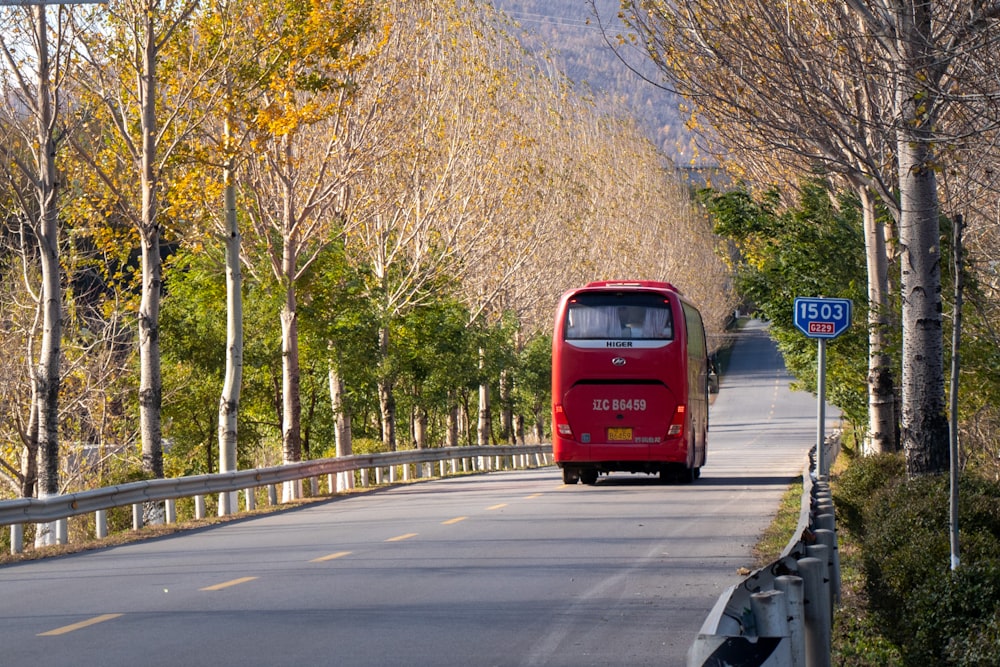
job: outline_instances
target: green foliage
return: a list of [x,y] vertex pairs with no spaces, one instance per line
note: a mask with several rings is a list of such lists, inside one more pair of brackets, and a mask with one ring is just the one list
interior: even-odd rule
[[906,473],[905,460],[902,454],[880,454],[853,460],[837,481],[835,497],[839,520],[847,523],[851,530],[858,534],[862,533],[864,527],[863,520],[863,512],[870,502],[873,495],[883,488],[904,478]]
[[1000,608],[993,612],[992,616],[979,620],[950,639],[946,651],[946,660],[958,667],[994,667],[997,663],[1000,644]]
[[861,540],[863,566],[871,610],[884,637],[900,648],[903,665],[970,665],[997,664],[997,645],[989,649],[989,638],[996,636],[996,619],[1000,611],[1000,483],[966,473],[959,480],[960,568],[950,571],[948,479],[943,477],[922,477],[907,481],[902,455],[882,455],[855,460],[835,483],[835,498],[838,509],[850,518],[849,530]]
[[[988,621],[1000,613],[1000,558],[995,556],[990,559],[961,567],[954,571],[941,571],[926,581],[907,599],[903,614],[912,626],[912,639],[903,646],[906,665],[946,664],[965,663],[964,655],[956,649],[988,631]],[[1000,645],[994,645],[991,665],[996,665],[1000,655]],[[950,650],[954,640],[956,650]]]
[[853,325],[847,332],[827,343],[827,399],[840,408],[847,419],[856,424],[867,423],[867,330],[864,325],[867,306],[866,267],[860,205],[853,197],[841,196],[834,200],[827,186],[818,180],[802,183],[799,202],[793,207],[779,212],[779,194],[774,189],[756,200],[745,189],[728,192],[702,191],[699,195],[714,219],[716,233],[732,241],[739,252],[736,280],[738,292],[771,324],[771,334],[781,349],[788,369],[806,390],[816,391],[816,342],[794,328],[793,300],[801,295],[850,298],[854,306]]
[[414,402],[424,409],[445,409],[455,389],[475,387],[479,380],[477,365],[477,331],[468,327],[469,316],[468,309],[452,299],[442,299],[413,309],[404,316],[395,332],[397,363],[401,381],[412,388]]
[[530,415],[539,423],[545,423],[551,399],[551,356],[552,344],[551,335],[545,334],[531,338],[518,355],[518,376],[515,385],[515,398],[518,410],[523,414]]
[[[199,474],[216,471],[218,455],[217,438],[218,409],[225,371],[226,328],[224,263],[219,253],[205,251],[191,254],[181,253],[174,257],[165,271],[166,294],[161,312],[164,436],[171,444],[165,453],[165,466],[169,475]],[[244,286],[244,324],[243,387],[240,398],[238,466],[245,468],[261,464],[262,450],[279,441],[280,408],[275,407],[280,386],[280,340],[273,324],[277,311],[276,290],[249,281]]]

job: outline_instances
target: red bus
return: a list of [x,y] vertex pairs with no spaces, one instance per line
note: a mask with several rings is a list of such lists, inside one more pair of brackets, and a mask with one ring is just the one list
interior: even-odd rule
[[650,281],[600,281],[566,292],[560,299],[554,325],[552,360],[552,426],[553,452],[566,484],[595,484],[599,474],[620,471],[660,474],[660,480],[694,481],[706,461],[708,418],[708,353],[701,313],[670,283]]

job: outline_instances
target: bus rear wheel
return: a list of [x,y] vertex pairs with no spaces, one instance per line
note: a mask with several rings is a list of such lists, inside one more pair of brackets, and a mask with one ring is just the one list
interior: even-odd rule
[[592,485],[596,484],[599,474],[596,469],[585,469],[580,472],[580,479],[584,485]]
[[563,468],[562,473],[563,483],[567,485],[575,485],[579,480],[579,473],[575,469],[567,468]]

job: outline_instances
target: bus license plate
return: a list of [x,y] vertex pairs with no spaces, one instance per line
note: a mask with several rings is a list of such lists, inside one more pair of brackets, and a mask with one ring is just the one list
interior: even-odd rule
[[633,440],[633,431],[631,427],[627,428],[622,428],[608,428],[608,440],[611,442],[629,442]]

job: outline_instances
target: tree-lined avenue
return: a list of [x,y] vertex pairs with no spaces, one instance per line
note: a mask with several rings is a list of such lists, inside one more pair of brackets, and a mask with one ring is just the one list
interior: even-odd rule
[[711,454],[702,479],[691,485],[660,485],[654,477],[620,474],[601,478],[596,486],[563,486],[556,468],[472,476],[412,484],[104,550],[0,568],[5,600],[0,636],[8,664],[64,665],[299,664],[374,665],[607,665],[680,664],[705,616],[720,594],[739,579],[738,568],[752,565],[750,550],[776,508],[779,496],[801,470],[815,434],[815,399],[791,392],[779,356],[761,327],[742,331],[712,413]]

